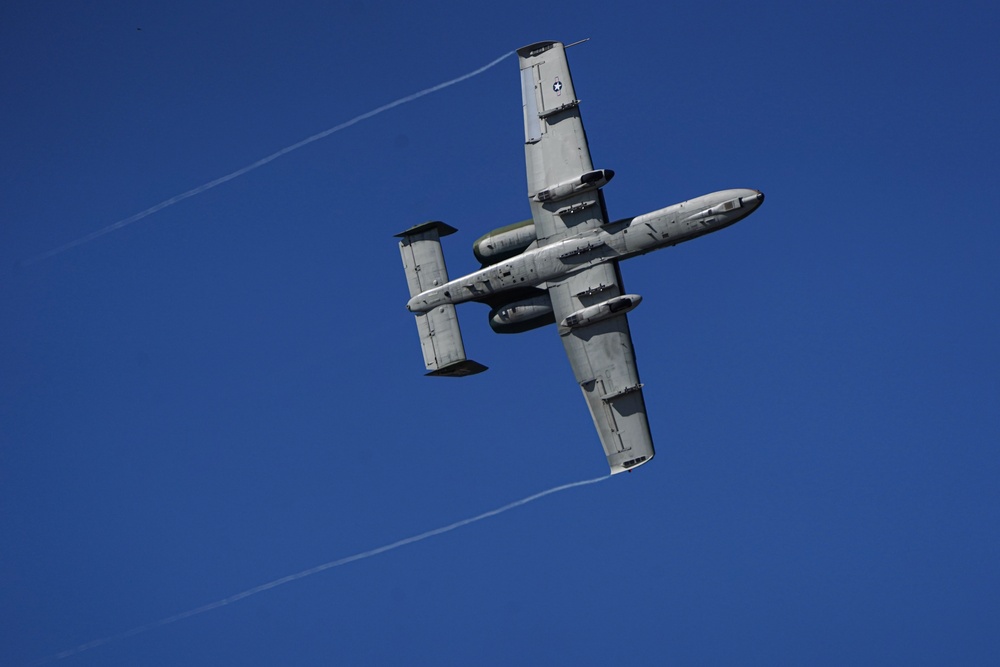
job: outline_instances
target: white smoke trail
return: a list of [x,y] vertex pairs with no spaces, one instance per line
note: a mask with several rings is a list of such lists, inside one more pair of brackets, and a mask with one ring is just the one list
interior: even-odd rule
[[155,621],[109,637],[92,641],[36,661],[31,665],[40,665],[66,658],[109,643],[118,641],[201,614],[291,582],[334,568],[365,559],[457,529],[503,513],[555,493],[574,488],[597,483],[609,479],[610,474],[602,477],[565,484],[526,497],[503,506],[463,520],[360,553],[322,564],[254,587],[214,602]]
[[85,244],[111,232],[122,228],[168,207],[239,177],[291,152],[381,113],[456,84],[485,72],[514,53],[512,50],[482,67],[461,76],[417,92],[384,105],[293,144],[242,168],[161,202],[149,208],[97,230],[87,235],[59,246],[48,251],[24,260],[21,265],[29,265],[49,258],[72,248]]

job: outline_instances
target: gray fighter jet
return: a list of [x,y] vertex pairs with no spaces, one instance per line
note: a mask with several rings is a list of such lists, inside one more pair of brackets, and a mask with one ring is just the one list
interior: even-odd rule
[[654,451],[626,313],[638,306],[642,297],[624,292],[619,261],[696,238],[734,224],[758,209],[765,196],[756,189],[734,189],[719,191],[632,218],[609,222],[601,189],[615,172],[593,167],[563,44],[547,40],[517,50],[521,73],[528,189],[532,219],[489,232],[473,244],[482,269],[449,281],[439,238],[457,230],[439,221],[423,223],[397,235],[411,298],[406,306],[415,315],[428,376],[463,376],[485,371],[486,367],[466,357],[454,305],[472,300],[490,305],[489,324],[497,333],[516,333],[555,323],[602,442],[612,474],[628,470],[652,460]]

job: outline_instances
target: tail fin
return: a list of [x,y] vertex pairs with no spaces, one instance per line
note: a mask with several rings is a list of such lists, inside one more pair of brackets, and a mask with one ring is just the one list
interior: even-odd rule
[[[426,313],[415,314],[425,365],[428,370],[427,375],[456,377],[469,375],[485,371],[487,367],[466,358],[455,307],[453,304],[446,304]],[[411,297],[448,281],[447,271],[439,237],[457,232],[454,228],[440,221],[433,221],[418,225],[396,235],[400,239],[399,246]]]

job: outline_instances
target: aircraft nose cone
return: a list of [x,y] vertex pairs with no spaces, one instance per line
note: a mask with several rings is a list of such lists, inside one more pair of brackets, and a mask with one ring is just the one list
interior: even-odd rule
[[764,198],[764,194],[758,190],[754,190],[755,194],[748,196],[741,197],[741,201],[745,204],[759,205],[763,202]]

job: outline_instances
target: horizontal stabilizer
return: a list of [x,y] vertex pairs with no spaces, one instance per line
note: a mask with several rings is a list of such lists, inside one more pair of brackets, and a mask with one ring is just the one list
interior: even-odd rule
[[439,237],[455,233],[456,229],[439,221],[432,221],[415,226],[395,236],[401,239],[399,244],[411,298],[448,280],[444,258],[440,243]]
[[[415,314],[425,365],[429,375],[451,377],[467,376],[484,371],[486,367],[466,357],[455,306],[451,304],[444,304],[424,313]],[[448,278],[444,257],[440,242],[440,236],[455,233],[455,229],[438,220],[418,225],[396,235],[400,239],[399,246],[411,298],[446,282]]]

